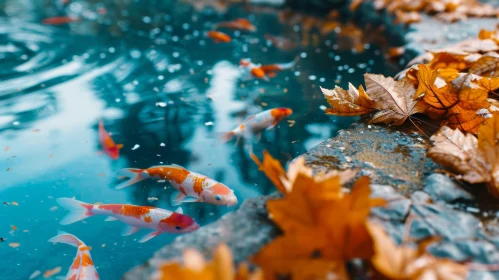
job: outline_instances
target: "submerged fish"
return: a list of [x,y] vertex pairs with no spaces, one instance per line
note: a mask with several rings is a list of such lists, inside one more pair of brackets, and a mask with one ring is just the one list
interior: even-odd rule
[[216,43],[227,43],[231,42],[231,37],[228,35],[222,32],[216,31],[210,31],[206,33],[206,36],[210,38]]
[[250,60],[252,59],[244,58],[246,59],[241,59],[239,63],[241,68],[242,68],[248,71],[248,72],[252,77],[262,79],[266,81],[269,81],[269,79],[265,72],[261,69],[261,65],[259,64],[255,64]]
[[123,149],[123,144],[115,144],[115,143],[107,131],[105,130],[104,125],[102,120],[100,120],[98,129],[99,141],[102,148],[103,152],[111,158],[116,160],[119,156],[119,151],[122,147]]
[[167,180],[177,191],[172,194],[171,201],[172,205],[178,205],[187,202],[204,202],[219,205],[233,206],[238,202],[233,190],[222,184],[208,177],[188,170],[178,165],[164,165],[151,167],[147,169],[140,169],[128,168],[117,171],[117,175],[121,177],[128,177],[128,180],[118,185],[115,189],[121,189],[132,185],[136,183],[149,178],[153,178],[161,180]]
[[273,64],[265,65],[260,66],[260,70],[261,68],[265,74],[271,77],[275,76],[276,73],[284,70],[288,70],[292,68],[296,65],[299,60],[299,56],[297,56],[293,61],[286,63]]
[[234,137],[246,137],[261,133],[264,130],[268,130],[272,129],[275,125],[285,118],[293,113],[292,109],[286,108],[273,108],[275,109],[270,109],[249,117],[241,124],[237,127],[224,135],[224,139],[228,141]]
[[243,18],[239,18],[232,21],[222,22],[217,24],[216,26],[217,28],[222,27],[233,29],[249,31],[254,32],[256,31],[256,27],[248,20]]
[[70,211],[60,222],[61,225],[67,225],[82,220],[91,216],[109,216],[105,221],[112,221],[119,220],[127,224],[121,236],[127,236],[136,232],[141,228],[154,230],[138,241],[143,243],[160,234],[165,233],[184,233],[197,230],[199,226],[191,217],[184,215],[180,207],[174,212],[159,208],[147,206],[139,206],[123,204],[109,204],[97,205],[89,204],[76,200],[68,198],[58,198],[57,203],[62,207]]
[[47,18],[42,21],[43,24],[52,25],[60,25],[69,23],[76,22],[80,20],[79,18],[69,17],[62,16],[60,17],[53,17]]
[[78,248],[76,256],[65,278],[63,279],[70,280],[95,280],[100,279],[93,262],[89,251],[91,248],[87,246],[80,240],[76,237],[74,235],[62,232],[59,232],[59,234],[47,241],[54,243],[64,243]]

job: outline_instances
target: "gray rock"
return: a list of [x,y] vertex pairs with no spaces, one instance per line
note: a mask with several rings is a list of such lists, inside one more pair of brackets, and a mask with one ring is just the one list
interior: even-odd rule
[[369,125],[365,123],[356,123],[349,128],[340,131],[336,137],[329,139],[313,148],[304,155],[307,163],[315,169],[325,171],[332,169],[362,168],[364,175],[369,175],[373,183],[393,186],[399,193],[408,194],[421,189],[425,175],[432,173],[439,166],[425,156],[429,142],[416,133],[409,133],[391,129],[387,126]]
[[438,200],[442,200],[450,203],[455,202],[459,200],[465,200],[463,201],[473,200],[474,196],[470,193],[462,188],[455,182],[447,176],[442,174],[432,174],[425,179],[424,184],[424,191],[430,195],[433,199]]
[[382,219],[400,221],[398,222],[404,221],[409,211],[411,203],[411,200],[396,192],[391,186],[383,185],[375,185],[371,185],[372,195],[373,198],[377,197],[379,198],[383,198],[389,202],[387,206],[374,208],[371,212],[374,215]]
[[499,263],[499,252],[496,246],[483,240],[457,240],[459,241],[447,242],[442,242],[430,245],[427,250],[432,254],[438,257],[452,259],[459,262],[473,260],[474,263],[487,264],[495,264]]
[[260,250],[263,246],[274,238],[279,233],[279,229],[269,220],[265,205],[267,200],[279,197],[280,194],[275,193],[265,197],[260,197],[244,201],[240,208],[234,212],[231,212],[225,215],[218,221],[202,228],[198,231],[180,236],[173,242],[157,251],[151,259],[145,264],[134,268],[125,275],[123,279],[148,279],[165,260],[170,259],[181,261],[182,251],[188,248],[195,248],[207,257],[211,258],[212,251],[218,244],[223,242],[228,244],[232,250],[235,262],[237,263],[247,259]]

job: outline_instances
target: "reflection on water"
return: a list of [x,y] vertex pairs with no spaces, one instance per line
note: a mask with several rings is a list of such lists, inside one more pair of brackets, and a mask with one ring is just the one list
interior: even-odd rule
[[[360,84],[364,71],[386,72],[384,62],[377,48],[357,39],[346,47],[335,42],[345,25],[338,25],[328,33],[318,29],[332,23],[296,14],[283,13],[277,10],[236,4],[228,7],[217,1],[203,5],[196,1],[30,1],[0,0],[3,17],[0,21],[0,134],[1,171],[0,198],[2,203],[0,237],[8,239],[0,244],[0,269],[3,279],[26,279],[36,270],[44,271],[59,266],[66,272],[75,250],[46,243],[59,229],[75,234],[93,248],[92,255],[102,279],[116,279],[133,266],[142,263],[160,247],[173,240],[175,236],[164,234],[142,245],[134,241],[142,235],[121,237],[122,223],[107,223],[95,217],[67,226],[59,226],[58,221],[66,212],[56,206],[55,197],[74,197],[85,202],[122,203],[157,206],[172,209],[168,202],[171,189],[164,183],[146,181],[124,190],[115,190],[114,171],[126,167],[148,167],[154,165],[175,163],[218,180],[234,189],[240,201],[274,191],[273,187],[259,172],[246,153],[249,144],[257,154],[266,149],[285,163],[349,124],[350,120],[325,116],[320,108],[325,103],[318,86],[331,87],[336,83],[345,86],[348,81]],[[265,134],[259,142],[242,145],[219,142],[219,134],[232,129],[248,116],[273,107],[290,107],[295,112],[289,119]],[[269,82],[249,79],[239,72],[238,63],[241,58],[250,58],[256,62],[268,64],[292,61],[298,54],[302,58],[295,69],[280,73]],[[203,36],[215,23],[238,17],[248,18],[260,29],[256,34],[226,30],[234,38],[231,44],[215,44]],[[101,117],[116,143],[124,143],[120,158],[114,162],[99,153],[97,123]],[[183,211],[204,226],[229,211],[236,209],[203,204],[186,204]],[[79,21],[55,27],[40,24],[41,20],[54,16],[71,16]],[[271,44],[284,39],[289,49]],[[356,54],[348,49],[361,47],[364,52]],[[8,247],[9,242],[20,243],[18,248]],[[18,229],[9,233],[13,224]]]

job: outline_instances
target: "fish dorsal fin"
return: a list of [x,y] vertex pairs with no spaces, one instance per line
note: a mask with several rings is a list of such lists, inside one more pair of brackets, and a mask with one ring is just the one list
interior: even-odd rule
[[183,214],[183,209],[180,207],[178,207],[175,211],[176,213]]
[[187,169],[179,165],[175,164],[171,164],[170,166],[177,168],[186,170]]

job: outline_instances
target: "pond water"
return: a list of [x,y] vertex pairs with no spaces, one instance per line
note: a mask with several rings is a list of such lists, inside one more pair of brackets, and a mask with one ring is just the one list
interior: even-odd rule
[[[172,189],[167,185],[150,180],[122,190],[115,190],[115,171],[125,167],[143,167],[175,163],[220,181],[235,190],[239,202],[272,192],[274,188],[258,170],[247,154],[249,144],[258,155],[266,149],[284,164],[350,124],[353,119],[325,116],[321,108],[326,104],[318,87],[347,86],[348,81],[359,85],[365,72],[391,73],[377,47],[366,42],[355,43],[364,51],[357,53],[338,43],[338,26],[332,34],[320,34],[324,22],[267,7],[236,5],[224,6],[215,1],[37,1],[2,0],[0,4],[0,146],[0,202],[0,238],[0,270],[2,279],[27,279],[37,270],[43,272],[60,266],[62,270],[57,276],[65,275],[75,255],[75,248],[46,242],[60,230],[75,234],[92,248],[92,255],[101,279],[118,279],[129,269],[144,262],[159,248],[172,241],[177,236],[164,234],[142,244],[137,242],[145,231],[124,238],[120,234],[125,224],[105,222],[103,217],[94,217],[63,227],[58,221],[68,212],[57,205],[55,198],[72,197],[90,203],[123,203],[155,206],[173,210],[168,200]],[[275,128],[265,133],[259,142],[242,145],[220,142],[219,133],[231,130],[248,116],[273,107],[290,107],[295,113]],[[294,69],[280,73],[268,82],[245,77],[238,68],[240,58],[250,58],[255,62],[268,64],[292,61],[297,55],[301,58]],[[217,45],[203,35],[216,23],[240,17],[248,18],[259,30],[253,33],[223,29],[234,38],[231,43]],[[183,205],[184,213],[192,217],[202,226],[237,208],[191,203]],[[116,142],[124,144],[119,159],[113,160],[100,153],[97,127],[100,118]],[[264,38],[268,34],[288,37],[293,43],[293,49],[280,50]],[[58,16],[77,18],[75,22],[54,26],[40,23],[45,19]],[[10,247],[10,243],[20,243],[17,248]]]

